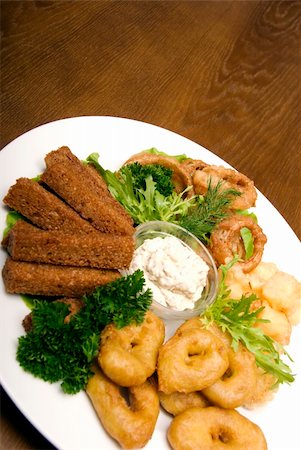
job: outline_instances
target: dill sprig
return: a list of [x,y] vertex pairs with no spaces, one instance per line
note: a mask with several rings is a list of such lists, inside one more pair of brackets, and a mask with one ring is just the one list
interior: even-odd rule
[[185,228],[199,238],[203,243],[208,244],[211,232],[219,223],[229,215],[229,207],[234,199],[234,198],[242,194],[240,192],[234,189],[222,189],[223,180],[221,180],[214,186],[212,186],[211,179],[209,179],[208,188],[206,193],[203,197],[199,197],[200,199],[198,206],[191,209],[187,215],[180,218],[179,225]]
[[226,285],[225,280],[228,270],[238,261],[237,255],[229,264],[220,266],[221,273],[221,277],[218,294],[216,300],[208,309],[202,317],[203,322],[207,325],[214,322],[224,331],[226,331],[232,336],[232,347],[236,351],[240,342],[254,355],[257,365],[265,371],[274,375],[278,383],[289,383],[294,381],[294,377],[289,366],[282,361],[280,357],[280,350],[292,361],[288,354],[281,345],[265,334],[260,328],[254,327],[257,323],[269,321],[258,317],[264,306],[253,311],[252,304],[257,298],[255,294],[242,295],[239,300],[230,298],[230,290]]

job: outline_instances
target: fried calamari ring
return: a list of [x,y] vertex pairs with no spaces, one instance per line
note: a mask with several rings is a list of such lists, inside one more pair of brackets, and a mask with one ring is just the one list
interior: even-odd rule
[[229,361],[229,367],[223,376],[209,387],[204,389],[202,392],[212,404],[216,405],[223,408],[232,409],[242,406],[252,393],[256,382],[256,368],[255,357],[246,348],[240,345],[237,351],[229,349],[228,353]]
[[200,407],[204,408],[210,405],[209,401],[199,391],[188,393],[175,392],[170,394],[166,394],[160,391],[159,392],[159,398],[161,406],[169,413],[175,416],[179,414],[189,408],[194,407]]
[[181,164],[193,179],[193,177],[196,171],[198,170],[202,170],[204,167],[208,166],[208,164],[201,160],[191,159],[192,158],[187,158],[182,161]]
[[208,165],[202,169],[196,171],[193,177],[193,185],[196,194],[204,195],[207,191],[209,182],[211,179],[211,186],[214,187],[222,180],[222,189],[234,189],[240,192],[240,196],[235,198],[231,204],[231,209],[248,209],[256,204],[257,194],[253,181],[246,176],[236,170],[214,165]]
[[239,231],[244,227],[248,228],[252,233],[254,241],[254,248],[253,255],[247,259],[237,264],[240,264],[244,273],[248,273],[257,266],[260,262],[263,254],[264,246],[267,241],[267,239],[260,226],[249,217],[236,214],[220,222],[211,234],[211,241],[210,245],[212,254],[218,265],[225,264],[229,260],[233,258],[234,254],[238,254],[243,260],[245,256],[245,251],[242,239]]
[[140,325],[131,325],[118,329],[112,324],[106,326],[101,334],[101,341],[98,359],[99,365],[107,376],[117,384],[127,387],[141,384],[155,372],[158,352],[164,340],[165,332],[165,328],[162,320],[149,310],[145,315],[144,322]]
[[184,330],[193,328],[204,329],[205,327],[200,317],[196,316],[187,320],[181,325],[178,327],[175,333],[176,334],[181,334]]
[[195,391],[199,391],[211,385],[224,374],[229,364],[226,347],[221,340],[208,331],[204,329],[191,328],[183,331],[179,331],[160,348],[157,366],[158,384],[159,390],[167,394],[175,392],[182,392],[186,393]]
[[231,349],[232,338],[231,337],[229,333],[225,332],[223,332],[221,328],[214,322],[210,323],[210,325],[205,325],[201,318],[197,316],[187,320],[176,330],[176,334],[182,333],[185,330],[194,328],[207,330],[213,334],[223,342],[227,350]]
[[279,383],[277,383],[277,378],[273,374],[266,372],[259,367],[257,367],[256,374],[256,381],[255,386],[249,397],[244,402],[243,406],[248,409],[253,409],[268,402],[272,400],[277,391],[279,387]]
[[242,415],[235,410],[226,410],[216,407],[209,407],[207,408],[191,408],[176,416],[172,421],[167,434],[168,440],[173,450],[223,450],[227,449],[236,450],[267,450],[267,445],[266,440],[262,431],[258,426]]
[[[139,162],[141,165],[156,164],[169,168],[173,171],[172,180],[174,184],[176,193],[180,193],[189,186],[193,187],[192,186],[192,180],[188,170],[176,159],[172,157],[168,156],[140,152],[131,156],[124,164],[130,164],[134,162]],[[187,197],[192,196],[194,192],[192,187],[187,193]]]
[[[212,323],[207,329],[222,341],[227,348],[229,361],[229,366],[221,378],[210,386],[202,390],[202,394],[213,404],[224,408],[233,409],[242,405],[249,398],[255,387],[257,375],[257,368],[254,355],[246,349],[243,345],[239,344],[237,351],[234,351],[231,346],[232,339],[229,333],[223,332],[216,324]],[[185,321],[179,328],[178,331],[194,328],[203,328],[204,326],[201,320],[197,317]]]
[[87,383],[86,391],[103,426],[108,433],[124,448],[129,449],[140,448],[146,445],[153,433],[159,412],[159,401],[157,392],[155,387],[148,381],[138,386],[129,388],[129,398],[128,402],[122,394],[120,387],[107,378],[97,366],[93,368],[94,374]]

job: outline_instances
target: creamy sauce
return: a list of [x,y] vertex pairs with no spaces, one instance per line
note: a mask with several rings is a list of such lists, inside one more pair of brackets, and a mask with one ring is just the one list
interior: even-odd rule
[[209,268],[203,259],[187,246],[179,239],[173,236],[169,236],[164,238],[159,237],[145,240],[142,245],[135,250],[132,262],[129,271],[131,273],[138,269],[143,270],[146,286],[152,290],[155,301],[163,305],[179,311],[187,309],[193,309],[196,301],[200,298],[203,290],[206,285]]

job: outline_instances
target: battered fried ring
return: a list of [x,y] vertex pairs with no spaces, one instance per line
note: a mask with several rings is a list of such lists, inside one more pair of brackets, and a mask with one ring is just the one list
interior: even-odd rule
[[227,449],[236,450],[267,450],[267,445],[266,440],[262,431],[258,426],[242,415],[235,410],[226,410],[216,407],[209,407],[207,408],[191,408],[176,416],[172,421],[167,433],[168,440],[173,450],[223,450]]
[[241,228],[246,227],[251,231],[254,241],[254,248],[253,255],[249,258],[239,263],[241,266],[244,273],[248,273],[257,266],[260,262],[263,254],[264,246],[267,241],[267,239],[260,226],[253,221],[250,217],[237,215],[233,215],[219,223],[218,225],[211,234],[211,241],[210,245],[213,257],[219,265],[224,264],[230,259],[232,259],[234,254],[238,254],[241,258],[245,258],[245,252],[240,232]]
[[259,367],[257,367],[256,374],[256,381],[255,386],[249,397],[244,402],[243,406],[248,409],[254,409],[254,408],[264,404],[273,399],[279,387],[279,384],[277,384],[277,378],[273,374],[266,372]]
[[255,357],[244,347],[241,344],[236,352],[230,348],[228,353],[229,361],[229,367],[223,376],[213,384],[207,388],[203,389],[202,393],[204,394],[211,403],[223,408],[232,409],[242,406],[252,393],[256,382],[256,368]]
[[187,320],[176,330],[176,334],[180,334],[184,331],[188,329],[196,328],[199,329],[205,329],[212,333],[213,334],[223,342],[227,350],[231,349],[231,345],[232,339],[229,333],[223,332],[219,326],[215,323],[214,322],[209,325],[210,326],[205,326],[203,322],[200,317],[194,317],[192,318]]
[[208,331],[204,329],[191,328],[183,331],[179,331],[161,347],[158,358],[157,369],[159,390],[167,394],[175,392],[182,392],[187,393],[195,391],[199,391],[209,386],[222,376],[228,367],[229,363],[226,347],[221,340]]
[[181,162],[181,164],[193,179],[194,173],[195,175],[196,170],[201,170],[205,167],[209,165],[201,160],[199,160],[188,158]]
[[198,391],[189,393],[185,393],[175,392],[171,394],[166,394],[160,391],[159,392],[159,399],[160,403],[164,410],[171,414],[175,416],[179,414],[189,408],[194,407],[199,407],[204,408],[210,405],[209,401],[203,396],[201,392]]
[[[134,162],[138,162],[142,165],[153,164],[158,164],[168,168],[173,171],[172,180],[174,184],[176,193],[180,193],[189,186],[193,187],[192,186],[192,179],[190,175],[188,170],[186,170],[185,166],[181,164],[178,160],[172,157],[161,155],[145,153],[144,151],[139,153],[131,156],[124,164],[129,164]],[[193,189],[190,189],[187,194],[187,198],[188,197],[192,196],[194,192]]]
[[121,447],[127,449],[140,448],[144,447],[151,437],[155,427],[159,412],[159,401],[157,392],[154,386],[148,380],[141,385],[129,388],[129,399],[128,403],[121,392],[120,387],[107,378],[98,367],[93,367],[94,374],[90,379],[86,387],[86,391],[101,422],[106,431],[119,443]]
[[253,181],[243,174],[232,169],[214,165],[209,165],[201,169],[196,171],[193,177],[193,185],[196,194],[204,195],[207,191],[209,180],[211,180],[211,184],[213,187],[217,185],[219,181],[222,181],[222,189],[234,189],[240,192],[240,196],[235,198],[231,204],[231,209],[247,209],[255,205],[257,197],[257,193]]
[[[229,367],[219,380],[218,380],[210,386],[202,390],[202,393],[211,403],[224,408],[233,409],[242,405],[249,398],[255,387],[257,376],[257,368],[254,355],[240,344],[237,351],[234,351],[231,346],[232,338],[228,333],[222,331],[214,322],[208,329],[212,333],[220,339],[227,347],[229,362]],[[200,328],[205,327],[199,318],[195,317],[185,322],[178,330],[178,332],[189,328]]]
[[163,343],[165,335],[165,328],[162,320],[149,310],[145,315],[144,322],[140,325],[131,325],[118,329],[112,324],[106,326],[101,334],[101,341],[98,359],[99,365],[107,376],[116,383],[122,386],[127,387],[141,384],[155,372],[159,348]]
[[192,318],[187,320],[176,330],[175,334],[180,334],[187,329],[195,328],[200,329],[204,329],[205,327],[200,317],[196,316]]

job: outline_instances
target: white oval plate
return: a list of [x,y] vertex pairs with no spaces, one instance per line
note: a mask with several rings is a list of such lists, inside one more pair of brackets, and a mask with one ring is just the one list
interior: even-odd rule
[[[100,154],[100,162],[106,169],[117,169],[130,155],[153,146],[170,154],[186,154],[212,164],[229,165],[212,153],[199,145],[179,135],[156,126],[128,119],[109,117],[77,117],[54,122],[41,126],[26,133],[7,145],[0,153],[0,191],[2,199],[16,179],[23,176],[32,178],[44,169],[44,157],[48,152],[66,144],[81,159],[96,151]],[[23,333],[21,323],[28,310],[19,296],[6,294],[1,280],[0,292],[1,320],[0,332],[1,352],[0,376],[2,385],[20,410],[41,433],[56,447],[63,450],[84,450],[115,449],[119,447],[103,430],[85,393],[69,396],[62,393],[59,386],[46,383],[24,372],[19,366],[15,358],[18,337]],[[292,386],[282,385],[273,401],[257,409],[251,411],[240,409],[242,413],[260,426],[267,439],[269,450],[296,450],[301,448],[300,429],[301,405],[301,389],[300,374],[301,362],[300,339],[301,335],[299,326],[294,328],[290,345],[288,349],[294,360],[292,367],[297,376]],[[279,268],[295,276],[300,279],[301,260],[300,243],[297,237],[282,217],[267,199],[259,193],[256,210],[259,222],[268,238],[263,260],[275,262]],[[161,412],[152,438],[145,448],[150,449],[168,449],[166,431],[170,422],[170,416]],[[4,229],[7,210],[2,204],[0,212],[0,230]],[[0,265],[3,266],[6,256],[5,250],[1,249],[0,256]]]

